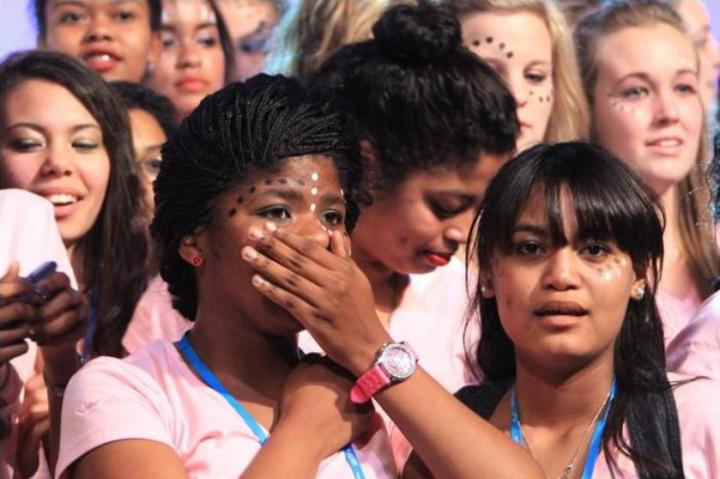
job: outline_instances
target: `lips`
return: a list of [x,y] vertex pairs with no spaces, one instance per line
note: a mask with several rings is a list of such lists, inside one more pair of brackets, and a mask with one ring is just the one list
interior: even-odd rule
[[423,256],[432,266],[441,267],[447,265],[450,261],[452,255],[451,253],[447,253],[433,252],[429,251],[424,253],[423,252]]
[[558,316],[563,316],[580,317],[589,314],[589,310],[574,302],[552,301],[553,302],[548,302],[533,311],[534,315],[539,317]]
[[665,137],[656,138],[646,142],[646,146],[652,151],[661,155],[674,155],[679,152],[685,143],[682,138],[675,136],[667,136]]
[[82,57],[89,67],[99,73],[103,73],[113,69],[123,60],[120,56],[111,50],[103,49],[92,49],[84,53]]
[[179,90],[186,93],[196,93],[204,91],[208,85],[208,81],[200,77],[194,76],[185,76],[175,83],[175,87]]
[[36,193],[45,198],[53,204],[56,220],[60,220],[72,214],[84,197],[79,192],[68,189],[54,189],[50,190],[43,190]]

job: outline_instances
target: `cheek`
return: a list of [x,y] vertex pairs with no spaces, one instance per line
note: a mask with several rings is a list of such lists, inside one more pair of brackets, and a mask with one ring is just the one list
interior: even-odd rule
[[27,157],[21,158],[16,158],[12,155],[5,155],[0,158],[0,186],[7,188],[11,188],[30,189],[33,179],[37,176],[42,164],[41,160]]
[[45,39],[46,46],[51,50],[56,50],[71,56],[77,56],[79,52],[82,37],[84,34],[84,30],[79,27],[72,28],[66,27],[49,27]]
[[83,181],[90,192],[97,197],[104,198],[109,181],[110,171],[110,162],[108,156],[104,156],[96,158],[92,161],[84,161],[78,168],[79,173],[82,177]]
[[224,86],[225,76],[225,65],[223,51],[220,48],[211,50],[206,53],[207,60],[206,65],[208,66],[207,70],[210,72],[214,90],[222,88]]
[[652,113],[647,105],[630,105],[626,102],[617,102],[613,100],[602,98],[595,108],[593,115],[594,130],[599,144],[624,160],[628,160],[628,153],[638,141],[643,141],[643,137],[652,118]]

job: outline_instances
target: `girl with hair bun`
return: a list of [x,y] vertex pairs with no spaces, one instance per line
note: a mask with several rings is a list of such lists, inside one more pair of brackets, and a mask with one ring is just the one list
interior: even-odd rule
[[444,0],[458,18],[462,28],[463,44],[498,71],[512,91],[517,103],[517,112],[520,128],[517,144],[518,151],[543,141],[552,142],[585,139],[589,137],[589,114],[587,102],[583,92],[572,41],[572,33],[561,11],[553,0]]
[[[369,204],[364,208],[352,237],[352,256],[372,285],[377,313],[391,335],[409,341],[420,355],[429,374],[451,392],[476,379],[464,353],[478,339],[468,335],[467,345],[463,340],[464,319],[469,300],[465,284],[465,266],[453,256],[467,241],[470,224],[490,179],[515,148],[518,127],[513,97],[495,71],[462,46],[459,23],[448,10],[422,1],[418,6],[398,5],[389,9],[373,27],[373,39],[344,47],[327,60],[310,83],[315,91],[331,95],[351,114],[359,131]],[[410,452],[404,440],[393,432],[393,444],[400,465]],[[308,349],[317,349],[308,336],[301,336],[301,344]]]
[[[156,213],[151,230],[160,250],[160,270],[179,312],[196,324],[179,342],[155,341],[124,359],[99,358],[87,364],[72,380],[65,395],[58,475],[77,479],[141,477],[186,478],[390,478],[398,476],[382,421],[375,421],[371,403],[361,404],[351,377],[367,367],[375,350],[390,338],[374,314],[371,287],[349,256],[349,234],[356,222],[362,185],[358,143],[351,126],[327,103],[310,100],[296,80],[260,75],[243,84],[235,83],[204,99],[163,147],[163,159],[155,185]],[[377,398],[405,425],[430,467],[441,477],[541,477],[530,456],[450,396],[410,360],[396,366],[405,370],[405,381],[380,393]],[[339,365],[316,355],[299,353],[296,333],[317,321],[347,325],[359,333],[337,358]],[[287,260],[292,271],[280,267],[266,255]],[[301,296],[279,298],[280,288],[288,288]],[[421,395],[429,401],[421,405],[413,399]]]

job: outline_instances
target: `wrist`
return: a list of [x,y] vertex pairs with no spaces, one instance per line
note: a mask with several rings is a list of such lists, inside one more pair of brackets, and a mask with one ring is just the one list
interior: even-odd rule
[[[322,460],[334,452],[328,445],[330,441],[326,439],[327,436],[321,428],[310,428],[307,423],[302,417],[295,420],[287,416],[281,416],[272,431],[270,438],[277,443],[283,443],[287,441],[293,444],[293,451],[300,456],[307,458],[310,461],[319,465]],[[307,437],[313,437],[313,441],[298,441],[298,438]]]
[[73,375],[81,368],[80,357],[74,345],[68,346],[42,347],[40,349],[43,360],[43,374],[47,387],[54,386],[60,388],[65,386]]
[[378,392],[388,387],[408,379],[416,370],[418,359],[417,355],[411,346],[406,343],[387,342],[378,349],[372,366],[362,374],[358,378],[351,390],[350,395],[351,401],[358,404],[366,403]]

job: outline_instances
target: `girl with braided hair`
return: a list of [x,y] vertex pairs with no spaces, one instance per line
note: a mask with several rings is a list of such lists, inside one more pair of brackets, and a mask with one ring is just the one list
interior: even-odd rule
[[[65,397],[58,473],[74,478],[162,477],[167,478],[263,477],[378,478],[397,477],[383,422],[375,421],[371,405],[360,406],[350,401],[351,380],[342,368],[315,355],[300,356],[296,336],[309,319],[294,309],[295,300],[275,302],[264,294],[270,284],[255,273],[255,268],[270,264],[262,256],[270,251],[286,254],[290,244],[301,245],[292,257],[300,271],[285,281],[303,289],[316,306],[314,318],[335,318],[362,328],[364,338],[339,363],[356,374],[366,366],[367,354],[388,338],[374,311],[371,291],[366,279],[348,256],[349,237],[358,215],[360,169],[358,140],[342,117],[324,103],[311,102],[295,80],[260,75],[243,84],[233,84],[206,98],[164,146],[160,172],[155,183],[156,213],[151,230],[160,250],[160,269],[178,311],[196,324],[177,344],[164,339],[150,344],[124,359],[98,358],[87,365],[71,381]],[[513,473],[532,478],[536,467],[523,451],[479,419],[421,372],[405,384],[399,414],[408,414],[429,456],[428,462],[451,477],[463,477],[456,471],[473,471],[474,477],[498,477],[496,467],[478,458],[488,453],[514,464]],[[457,460],[449,452],[455,445],[440,440],[465,431],[472,447]],[[439,404],[448,425],[437,428],[426,409]],[[421,391],[433,400],[419,413],[410,399]],[[314,286],[302,278],[312,272]]]

